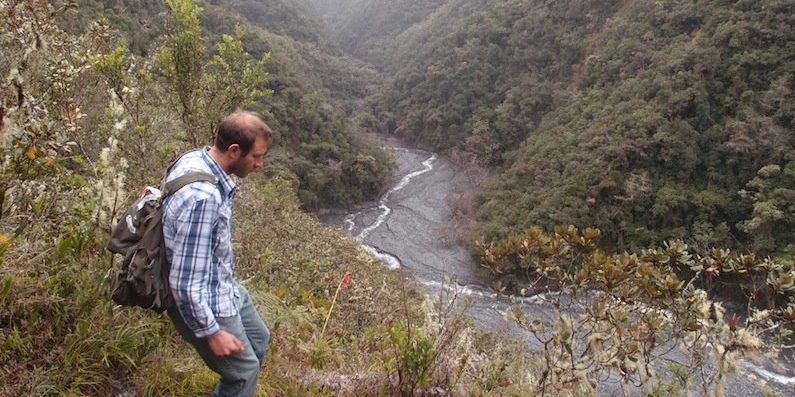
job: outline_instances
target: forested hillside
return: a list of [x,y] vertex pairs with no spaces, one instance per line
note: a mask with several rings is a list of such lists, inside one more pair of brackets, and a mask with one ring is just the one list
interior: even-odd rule
[[[335,51],[323,38],[321,22],[296,2],[213,1],[205,5],[199,16],[202,46],[197,56],[210,58],[220,50],[210,43],[222,41],[222,34],[234,34],[236,27],[240,26],[242,49],[256,60],[267,54],[269,60],[262,65],[269,78],[258,85],[265,95],[249,104],[249,108],[263,113],[276,134],[275,145],[268,171],[273,175],[280,174],[295,180],[302,203],[309,209],[332,206],[344,207],[376,196],[388,178],[388,160],[384,154],[358,137],[355,124],[349,120],[352,110],[346,101],[367,95],[372,89],[376,76],[361,63],[332,55]],[[81,5],[81,13],[68,13],[64,17],[66,27],[75,32],[82,32],[86,29],[85,18],[107,18],[111,45],[129,54],[123,61],[125,66],[145,63],[164,41],[168,29],[167,8],[162,1],[138,0],[117,0],[112,2],[88,1]],[[197,143],[207,143],[212,136],[211,120],[204,126],[194,126],[201,129],[193,139]],[[199,79],[204,72],[197,68],[192,78]],[[227,109],[217,109],[214,118],[220,117]],[[211,106],[221,107],[228,106],[217,102]],[[141,61],[136,62],[135,57],[142,55]],[[186,89],[198,90],[198,85]]]
[[480,188],[474,238],[493,240],[532,225],[550,228],[556,225],[598,226],[603,232],[603,245],[619,249],[642,247],[671,238],[681,238],[704,248],[712,246],[748,248],[764,254],[792,255],[794,250],[795,142],[792,86],[795,69],[795,4],[788,0],[756,2],[735,1],[505,1],[489,1],[481,10],[431,30],[440,33],[412,52],[401,52],[401,66],[375,107],[384,128],[431,148],[468,153],[471,161],[497,170]]
[[271,33],[283,36],[287,36],[296,41],[312,43],[318,46],[318,51],[325,53],[334,53],[333,42],[328,39],[328,34],[323,23],[313,8],[297,0],[262,1],[252,0],[216,0],[209,3],[238,13],[253,25],[264,29]]
[[323,18],[329,26],[329,30],[346,53],[358,58],[365,60],[382,68],[391,60],[402,40],[401,33],[425,20],[446,2],[442,0],[417,1],[407,0],[380,0],[376,1],[364,0],[304,0],[310,2],[321,14]]
[[[251,26],[252,35],[243,39],[253,53],[267,52],[271,55],[269,87],[273,93],[270,99],[253,108],[266,114],[277,134],[277,146],[283,150],[271,155],[275,164],[270,169],[271,174],[276,174],[281,167],[297,178],[299,196],[306,209],[316,209],[320,207],[343,207],[376,197],[389,178],[389,161],[385,154],[360,138],[354,121],[355,109],[351,107],[352,100],[370,94],[377,80],[372,71],[362,64],[346,58],[330,56],[326,48],[310,42],[301,42]],[[224,6],[207,13],[207,23],[211,30],[227,31],[234,28],[235,15]]]
[[488,0],[431,0],[423,1],[401,0],[302,0],[314,6],[328,26],[328,30],[345,53],[367,61],[386,74],[389,74],[408,67],[408,63],[418,57],[417,50],[438,36],[448,33],[450,26],[478,11],[482,10],[487,4]]

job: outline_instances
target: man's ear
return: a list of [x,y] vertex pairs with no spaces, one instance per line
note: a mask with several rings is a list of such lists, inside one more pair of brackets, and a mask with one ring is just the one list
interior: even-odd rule
[[232,144],[228,146],[227,152],[230,156],[236,158],[238,157],[242,154],[242,150],[239,144]]

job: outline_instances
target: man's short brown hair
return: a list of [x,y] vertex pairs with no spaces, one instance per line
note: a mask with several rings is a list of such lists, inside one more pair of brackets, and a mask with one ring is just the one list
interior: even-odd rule
[[272,132],[269,126],[264,122],[259,114],[249,111],[241,111],[230,114],[219,123],[214,146],[223,152],[227,151],[230,145],[235,144],[239,145],[243,155],[247,154],[251,149],[257,136],[264,138],[269,147],[272,140]]

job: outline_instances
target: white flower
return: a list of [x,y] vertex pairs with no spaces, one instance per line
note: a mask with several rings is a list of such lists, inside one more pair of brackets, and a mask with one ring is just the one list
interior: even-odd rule
[[107,147],[102,149],[100,153],[99,160],[100,165],[105,165],[109,164],[110,154],[110,148]]
[[122,131],[125,127],[127,123],[127,119],[123,119],[114,123],[113,129],[116,131]]

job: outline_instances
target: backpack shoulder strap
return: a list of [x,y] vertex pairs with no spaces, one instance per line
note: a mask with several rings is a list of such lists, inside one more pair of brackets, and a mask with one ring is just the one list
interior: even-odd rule
[[162,197],[164,198],[174,193],[186,185],[197,182],[203,182],[216,183],[216,178],[211,174],[204,172],[195,172],[189,172],[170,181],[162,183]]
[[182,154],[169,165],[161,182],[161,200],[176,192],[186,185],[197,182],[207,182],[215,184],[217,181],[215,177],[210,173],[198,171],[189,172],[166,183],[166,179],[168,175],[177,163],[186,155],[193,151],[189,151]]

